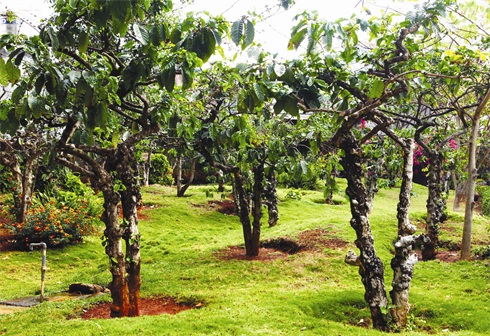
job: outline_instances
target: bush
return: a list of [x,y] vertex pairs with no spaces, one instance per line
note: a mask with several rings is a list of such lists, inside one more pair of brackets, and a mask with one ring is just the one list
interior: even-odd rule
[[287,191],[286,198],[294,199],[297,200],[301,200],[302,198],[302,194],[301,190],[297,189],[291,189]]
[[482,208],[482,214],[486,216],[490,216],[490,186],[483,186],[477,185],[476,188],[476,192],[481,196]]
[[[9,193],[12,191],[15,186],[15,184],[12,178],[13,176],[11,172],[9,171],[0,169],[1,174],[0,175],[0,193]],[[2,168],[1,164],[0,168]]]
[[52,182],[48,183],[45,187],[44,192],[39,192],[34,195],[32,202],[35,207],[45,206],[54,201],[54,207],[60,209],[64,207],[75,209],[79,209],[83,207],[84,211],[88,216],[97,217],[103,212],[103,200],[97,197],[91,187],[83,183],[78,176],[68,171],[64,184],[61,188]]
[[172,170],[168,161],[165,155],[161,154],[154,154],[151,158],[151,163],[149,180],[150,184],[173,185]]
[[99,219],[89,215],[85,212],[86,206],[81,206],[79,211],[66,207],[59,209],[55,208],[54,201],[44,206],[35,207],[28,211],[26,222],[10,224],[1,223],[0,227],[7,229],[10,234],[14,235],[20,247],[26,247],[31,243],[45,242],[48,247],[61,247],[70,244],[81,242],[85,236],[96,231],[94,225]]

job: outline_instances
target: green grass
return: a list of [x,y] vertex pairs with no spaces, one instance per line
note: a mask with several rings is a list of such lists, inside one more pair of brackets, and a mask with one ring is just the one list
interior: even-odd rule
[[[185,311],[176,315],[150,316],[112,320],[96,320],[66,319],[96,301],[109,299],[100,297],[82,301],[44,303],[27,311],[0,316],[0,335],[256,335],[382,335],[377,331],[356,326],[360,320],[369,320],[369,310],[363,298],[364,291],[356,268],[342,262],[346,251],[327,251],[323,254],[302,253],[271,262],[221,261],[212,254],[228,245],[242,245],[242,229],[237,217],[224,215],[207,207],[193,206],[207,204],[206,191],[212,191],[217,201],[221,195],[211,186],[190,187],[187,192],[190,197],[177,198],[175,189],[168,187],[151,187],[144,189],[144,204],[157,206],[145,212],[149,219],[139,222],[142,235],[142,296],[163,294],[205,303],[202,309]],[[490,331],[489,261],[446,263],[432,261],[416,264],[410,295],[412,310],[411,322],[418,331],[422,326],[436,332],[448,329],[444,334],[461,335],[486,335]],[[267,226],[267,217],[263,219],[262,239],[293,236],[304,230],[327,226],[338,237],[353,243],[355,235],[349,224],[350,217],[348,203],[340,196],[335,196],[337,205],[322,204],[322,192],[305,191],[302,200],[285,199],[287,190],[280,189],[280,223],[272,229]],[[110,280],[107,260],[98,236],[87,238],[86,243],[48,251],[47,293],[54,293],[66,289],[72,282],[85,282],[106,285]],[[0,257],[0,299],[10,299],[34,294],[39,288],[40,252],[1,252]],[[391,289],[392,272],[390,266],[392,243],[396,236],[396,206],[398,189],[382,189],[376,197],[374,211],[370,218],[377,251],[384,263],[387,290]],[[427,192],[424,187],[415,186],[416,197],[412,198],[412,220],[423,219]],[[444,239],[459,241],[463,215],[450,212],[449,225],[456,230],[443,232]],[[474,227],[475,241],[489,241],[485,231],[489,221],[476,216]],[[425,334],[411,331],[409,335]]]

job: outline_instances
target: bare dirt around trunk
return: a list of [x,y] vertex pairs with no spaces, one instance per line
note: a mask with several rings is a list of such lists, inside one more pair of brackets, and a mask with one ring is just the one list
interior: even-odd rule
[[[173,315],[185,310],[194,309],[198,309],[202,307],[202,303],[181,303],[177,302],[176,298],[168,297],[148,297],[146,298],[141,298],[140,307],[141,316],[148,315],[156,315],[169,314]],[[102,302],[104,303],[95,304],[87,308],[83,309],[79,317],[86,320],[95,319],[110,319],[110,312],[111,302]],[[70,316],[69,319],[75,318],[78,316]]]

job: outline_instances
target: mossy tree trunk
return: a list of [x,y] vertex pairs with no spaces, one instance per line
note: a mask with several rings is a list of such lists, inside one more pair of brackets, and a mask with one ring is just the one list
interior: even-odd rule
[[269,227],[274,227],[277,223],[279,219],[278,203],[277,190],[277,180],[275,172],[275,166],[271,166],[267,175],[267,186],[265,190],[264,189],[264,193],[266,200],[266,204],[268,208],[268,214],[269,218],[268,221]]
[[385,287],[384,278],[384,266],[382,261],[377,255],[374,245],[374,242],[368,217],[368,208],[366,202],[367,198],[366,189],[362,181],[363,173],[362,164],[364,159],[364,152],[359,145],[351,131],[346,134],[344,134],[340,142],[340,148],[344,150],[345,155],[341,163],[344,169],[344,173],[349,183],[345,193],[349,196],[352,218],[350,223],[356,234],[356,245],[360,251],[360,255],[356,256],[354,252],[349,252],[350,259],[345,258],[347,263],[354,265],[359,266],[359,273],[363,284],[365,288],[365,293],[364,297],[369,306],[374,329],[387,330],[387,321],[382,310],[388,306],[388,300]]

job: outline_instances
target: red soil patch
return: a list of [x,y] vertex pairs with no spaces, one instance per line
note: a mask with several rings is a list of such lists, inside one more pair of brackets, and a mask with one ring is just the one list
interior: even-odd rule
[[[140,213],[145,210],[153,210],[159,207],[155,206],[142,206],[137,209],[137,215],[139,220],[147,220],[151,217],[148,215]],[[122,210],[119,205],[118,207],[120,208],[119,217],[120,218],[122,219],[123,218],[123,214]]]
[[218,212],[229,215],[235,215],[236,207],[235,203],[231,200],[226,200],[220,201],[212,200],[207,203],[212,207],[218,207]]
[[[436,260],[438,260],[449,263],[456,262],[460,261],[460,252],[454,251],[447,251],[441,250],[439,251],[438,251],[436,256]],[[417,254],[420,263],[422,260],[422,256],[421,251],[416,251],[415,253]],[[472,261],[478,260],[478,258],[474,257],[472,257]]]
[[299,233],[297,239],[289,237],[282,237],[274,239],[270,239],[261,243],[261,247],[259,251],[259,256],[253,257],[245,255],[245,248],[237,246],[232,246],[222,250],[213,255],[222,260],[250,260],[265,261],[283,259],[289,255],[301,252],[314,252],[323,253],[325,249],[336,250],[342,250],[348,247],[349,243],[338,238],[329,236],[337,232],[330,231],[324,228],[319,228],[312,230],[307,230]]
[[[140,307],[141,316],[146,315],[156,315],[169,314],[173,315],[185,310],[196,309],[202,307],[202,303],[194,304],[177,303],[173,297],[149,297],[147,298],[141,298]],[[112,304],[111,302],[105,302],[97,304],[91,306],[87,309],[83,309],[83,313],[79,316],[83,319],[110,319],[110,308]]]
[[227,248],[213,254],[213,255],[222,260],[240,260],[263,261],[268,261],[280,259],[283,259],[289,256],[289,254],[277,250],[273,248],[259,248],[259,255],[254,257],[245,255],[246,251],[245,248],[238,246],[231,246]]

